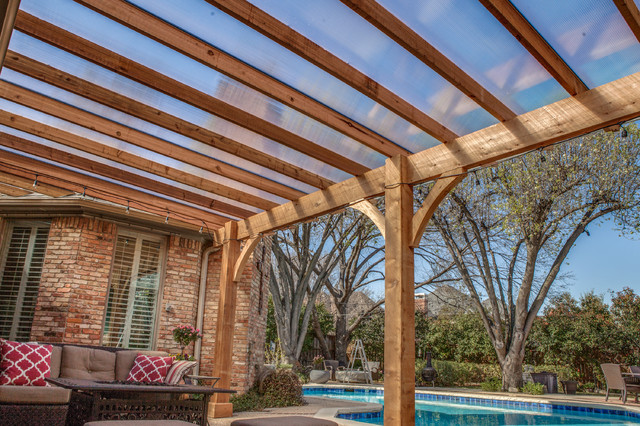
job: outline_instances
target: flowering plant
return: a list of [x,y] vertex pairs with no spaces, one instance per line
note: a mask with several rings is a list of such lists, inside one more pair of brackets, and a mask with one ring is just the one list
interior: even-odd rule
[[198,339],[203,337],[199,329],[197,329],[190,325],[181,325],[173,328],[173,339],[180,345],[181,349],[181,355],[184,355],[184,348],[192,342],[194,342]]
[[323,364],[324,360],[324,357],[321,355],[316,355],[313,359],[312,361],[314,366],[314,368],[321,368]]

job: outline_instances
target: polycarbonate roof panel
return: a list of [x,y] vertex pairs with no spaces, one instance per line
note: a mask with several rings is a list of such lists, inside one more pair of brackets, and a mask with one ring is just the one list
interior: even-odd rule
[[610,82],[640,70],[640,45],[612,1],[592,0],[512,0],[512,2],[582,80],[590,88]]
[[[42,145],[67,152],[90,160],[96,162],[120,169],[124,171],[144,177],[205,196],[212,199],[222,201],[257,213],[261,211],[260,209],[200,189],[189,186],[149,173],[97,156],[44,139],[0,124],[0,132],[7,133],[25,139],[36,142]],[[141,190],[141,188],[131,186],[123,182],[111,180],[122,185],[129,186]],[[83,170],[77,170],[81,173],[88,173]]]
[[518,115],[570,96],[559,83],[548,73],[490,12],[477,1],[459,0],[425,0],[421,1],[407,0],[377,0],[381,5],[401,20]]
[[318,2],[303,2],[296,0],[254,0],[250,2],[321,46],[388,89],[392,91],[453,131],[459,134],[466,134],[495,123],[496,119],[456,88],[354,12],[337,0],[326,0]]
[[337,132],[243,85],[232,80],[218,72],[99,14],[68,0],[52,0],[45,3],[28,0],[24,10],[130,59],[183,83],[201,92],[237,106],[261,118],[335,151],[335,152],[371,168],[383,164],[385,158],[376,152]]
[[[11,38],[10,49],[78,77],[89,81],[140,102],[160,109],[167,113],[182,119],[269,154],[282,160],[305,169],[334,181],[340,181],[349,177],[350,175],[313,158],[243,128],[176,99],[93,64],[38,40],[16,31]],[[195,140],[188,143],[202,148],[204,152],[220,160],[261,175],[305,192],[312,192],[314,188],[253,163],[203,144],[195,145]]]
[[173,3],[153,0],[132,0],[131,3],[220,49],[267,74],[324,104],[365,126],[412,152],[417,152],[438,144],[438,141],[367,97],[269,39],[205,2],[198,0],[180,0],[181,7],[176,9]]
[[254,187],[249,186],[191,165],[161,154],[153,152],[89,129],[9,101],[4,99],[0,99],[0,109],[13,113],[85,138],[93,140],[110,147],[156,162],[217,183],[231,187],[276,203],[283,203],[287,200]]

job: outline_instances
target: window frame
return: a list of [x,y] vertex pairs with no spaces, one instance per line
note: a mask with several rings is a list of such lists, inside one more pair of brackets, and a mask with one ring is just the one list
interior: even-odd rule
[[[9,252],[9,246],[12,240],[13,231],[17,227],[28,227],[32,229],[27,246],[27,252],[25,255],[25,264],[30,266],[23,269],[15,305],[13,308],[13,317],[11,325],[11,329],[8,338],[10,340],[17,340],[18,327],[20,324],[20,318],[24,309],[24,300],[26,292],[26,285],[31,267],[33,253],[35,248],[35,240],[37,232],[37,228],[44,227],[48,228],[47,241],[44,249],[43,264],[38,281],[38,295],[34,309],[34,317],[41,286],[42,272],[46,259],[46,253],[48,249],[51,226],[51,222],[46,220],[21,220],[5,219],[3,224],[0,228],[2,235],[2,240],[0,240],[0,286],[3,277]],[[29,335],[29,340],[31,337],[31,329]],[[19,304],[21,305],[18,311]]]
[[[117,242],[120,237],[130,237],[136,239],[136,248],[134,251],[134,262],[131,273],[131,277],[135,277],[138,271],[140,259],[140,249],[143,239],[159,243],[160,244],[158,261],[158,282],[157,295],[154,308],[153,329],[148,349],[152,350],[156,348],[158,338],[162,303],[166,270],[166,262],[168,246],[167,241],[167,237],[164,235],[129,229],[118,229],[116,234],[113,248],[109,278],[105,300],[105,307],[102,324],[100,339],[100,344],[106,347],[105,336],[105,331],[107,316],[107,312],[115,265],[116,258]],[[135,301],[135,285],[130,285],[129,294],[133,293],[134,297],[127,300],[127,311],[125,323],[125,328],[129,322],[129,330],[133,311],[132,307]],[[128,348],[128,346],[122,346],[122,348]]]

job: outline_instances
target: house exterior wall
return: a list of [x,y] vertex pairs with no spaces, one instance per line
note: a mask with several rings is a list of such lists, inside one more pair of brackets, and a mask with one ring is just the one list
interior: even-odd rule
[[[270,247],[266,238],[258,246],[254,252],[253,256],[247,263],[238,284],[238,292],[235,318],[234,341],[232,361],[233,362],[231,384],[231,388],[242,391],[247,390],[254,382],[258,368],[264,363],[264,344],[266,328],[266,317],[268,301],[268,291]],[[217,324],[218,306],[222,251],[211,254],[208,269],[208,275],[203,332],[205,336],[202,343],[201,368],[200,373],[206,375],[212,375],[215,364],[214,352],[215,344],[215,332]]]
[[[107,220],[80,216],[52,218],[37,304],[32,329],[31,340],[38,341],[99,345],[101,340],[111,269],[119,225]],[[171,234],[166,241],[164,276],[160,289],[157,317],[155,349],[176,353],[181,349],[173,340],[172,331],[175,326],[183,324],[196,325],[196,320],[203,246],[201,241]],[[265,334],[268,290],[268,265],[261,259],[270,257],[269,248],[260,244],[247,264],[238,285],[238,293],[234,345],[232,388],[241,391],[247,390],[254,382],[257,366],[264,362],[264,338]],[[220,281],[221,251],[217,251],[209,257],[200,374],[211,374],[215,365],[214,352]],[[193,344],[186,351],[193,355]]]

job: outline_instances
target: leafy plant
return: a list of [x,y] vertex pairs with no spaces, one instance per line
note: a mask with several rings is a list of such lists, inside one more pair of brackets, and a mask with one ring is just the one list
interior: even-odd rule
[[232,403],[234,412],[247,411],[262,411],[265,407],[263,398],[258,392],[257,388],[253,387],[245,393],[231,396],[230,401]]
[[490,377],[485,380],[481,385],[482,390],[494,392],[497,392],[502,390],[502,381],[500,378],[496,377]]
[[540,395],[544,394],[544,385],[540,383],[527,382],[529,383],[525,383],[521,389],[522,392],[524,393],[536,395]]
[[173,339],[180,345],[181,349],[181,355],[185,356],[184,348],[193,342],[202,337],[202,335],[199,329],[197,329],[190,325],[179,325],[173,329]]
[[290,370],[284,369],[278,369],[264,379],[260,390],[264,398],[265,407],[277,407],[296,406],[303,405],[304,401],[302,397],[302,386],[297,375]]

